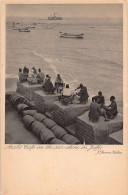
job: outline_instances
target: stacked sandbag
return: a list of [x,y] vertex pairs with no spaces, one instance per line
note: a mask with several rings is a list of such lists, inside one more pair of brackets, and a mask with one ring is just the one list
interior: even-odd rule
[[40,137],[40,132],[46,129],[45,125],[44,125],[40,122],[39,121],[35,121],[32,125],[32,130],[34,133],[35,134]]
[[18,104],[17,107],[18,112],[22,114],[23,111],[31,109],[25,104]]
[[39,138],[40,136],[40,138],[42,141],[42,143],[47,144],[54,138],[55,138],[55,136],[52,131],[49,130],[45,125],[38,121],[34,121],[36,122],[32,123],[32,130]]
[[59,139],[55,138],[53,138],[50,142],[50,144],[63,144],[61,145],[67,144],[65,142]]
[[42,122],[44,122],[42,121],[48,118],[44,115],[39,113],[35,113],[33,117],[35,118],[35,120]]
[[15,107],[18,107],[16,106],[20,103],[24,103],[25,102],[25,98],[19,94],[17,93],[15,93],[10,96],[10,100],[11,104]]
[[81,142],[75,137],[69,134],[67,134],[63,136],[62,139],[65,143],[70,144],[81,144]]
[[35,110],[27,110],[23,111],[22,115],[23,113],[23,116],[28,115],[33,116],[38,112]]
[[23,122],[28,129],[31,130],[31,126],[34,121],[35,123],[35,119],[31,116],[29,115],[25,115],[23,118]]
[[67,132],[61,127],[57,125],[54,125],[51,129],[51,130],[55,135],[58,139],[62,139],[63,136],[67,134]]
[[52,120],[48,118],[47,118],[43,120],[43,123],[46,127],[50,129],[57,124]]

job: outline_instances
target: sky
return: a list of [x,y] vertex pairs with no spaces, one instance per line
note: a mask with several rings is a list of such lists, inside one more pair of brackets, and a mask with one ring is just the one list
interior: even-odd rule
[[6,5],[6,16],[13,17],[17,16],[20,17],[40,17],[44,18],[52,15],[55,13],[60,16],[65,17],[94,17],[92,18],[99,17],[104,17],[121,18],[122,16],[123,11],[122,6],[121,4],[81,4],[74,5],[72,4],[63,4],[65,5],[59,4],[54,5],[52,4],[34,4],[36,5],[28,4],[10,4]]

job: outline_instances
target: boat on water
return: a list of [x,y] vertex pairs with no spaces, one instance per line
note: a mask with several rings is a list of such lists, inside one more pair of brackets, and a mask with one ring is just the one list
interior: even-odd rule
[[20,29],[15,27],[13,28],[11,29],[13,30],[18,30]]
[[35,28],[35,26],[26,26],[26,28],[29,28],[27,29],[31,28]]
[[27,28],[19,28],[19,32],[29,32],[31,31]]
[[55,16],[48,17],[48,20],[62,20],[62,17],[58,16],[55,15],[55,12],[54,15]]
[[60,33],[60,37],[67,38],[83,38],[84,34],[83,33],[81,34],[72,34],[68,33],[58,32]]

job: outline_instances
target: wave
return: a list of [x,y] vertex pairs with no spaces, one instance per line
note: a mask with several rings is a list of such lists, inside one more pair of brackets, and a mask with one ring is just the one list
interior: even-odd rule
[[5,78],[18,78],[18,75],[16,74],[7,74],[6,73]]
[[55,75],[55,76],[59,73],[56,68],[53,64],[52,62],[56,60],[57,59],[52,60],[54,59],[45,57],[41,54],[36,52],[37,51],[32,51],[32,53],[36,55],[37,56],[38,56],[44,60],[44,61],[48,63],[50,67],[53,71]]

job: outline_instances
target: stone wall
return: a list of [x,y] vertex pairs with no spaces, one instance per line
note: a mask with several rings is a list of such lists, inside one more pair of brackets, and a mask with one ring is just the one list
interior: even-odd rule
[[63,127],[67,126],[71,124],[75,123],[77,117],[81,115],[87,111],[88,109],[89,111],[89,104],[70,104],[66,106],[61,104],[60,102],[54,102],[55,107],[54,105],[53,115],[52,117],[55,122],[59,125]]
[[103,117],[102,116],[100,117],[98,122],[96,123],[92,123],[88,118],[88,112],[86,112],[86,113],[78,117],[76,121],[76,134],[75,134],[77,138],[86,144],[107,144],[108,142],[108,138],[109,134],[110,134],[117,131],[121,130],[123,127],[123,116],[119,113],[116,118],[109,121],[110,122],[105,122]]
[[26,83],[22,83],[18,84],[17,88],[17,92],[21,94],[29,100],[32,101],[34,100],[34,91],[36,91],[42,89],[42,86],[39,84],[29,85],[28,82],[24,82]]
[[40,112],[44,114],[46,112],[51,112],[53,110],[54,106],[54,101],[57,101],[58,99],[58,95],[54,94],[47,95],[42,91],[44,90],[37,90],[39,91],[35,91],[34,94],[34,101],[36,109]]

